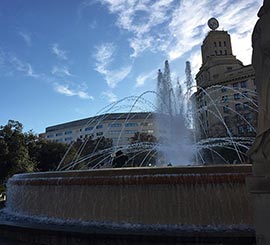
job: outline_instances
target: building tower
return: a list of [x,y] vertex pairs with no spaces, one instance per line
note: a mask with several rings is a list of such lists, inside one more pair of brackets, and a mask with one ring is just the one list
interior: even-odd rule
[[230,36],[227,31],[221,31],[214,29],[212,24],[210,20],[214,20],[218,23],[216,19],[213,18],[209,20],[209,27],[212,29],[205,38],[201,47],[202,61],[202,65],[199,72],[196,76],[197,85],[203,88],[206,88],[215,84],[219,84],[221,79],[226,77],[228,72],[234,70],[243,68],[242,62],[237,59],[233,54],[232,49],[231,40]]
[[217,30],[218,26],[218,21],[213,18],[208,21],[208,24],[211,29],[205,38],[201,46],[202,64],[199,71],[196,76],[196,82],[198,89],[195,94],[198,112],[199,110],[197,121],[200,128],[199,139],[227,137],[251,137],[255,135],[256,115],[256,89],[254,81],[255,76],[253,67],[250,65],[244,66],[242,62],[235,57],[233,53],[230,35],[227,31]]

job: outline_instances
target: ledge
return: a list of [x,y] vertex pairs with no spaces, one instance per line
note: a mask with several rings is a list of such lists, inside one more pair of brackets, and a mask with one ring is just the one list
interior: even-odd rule
[[129,185],[162,184],[176,184],[195,185],[208,184],[237,183],[244,183],[247,176],[251,175],[251,165],[221,165],[219,166],[198,166],[155,168],[133,168],[113,169],[81,171],[50,172],[23,174],[16,175],[9,180],[9,183],[17,185],[77,185]]

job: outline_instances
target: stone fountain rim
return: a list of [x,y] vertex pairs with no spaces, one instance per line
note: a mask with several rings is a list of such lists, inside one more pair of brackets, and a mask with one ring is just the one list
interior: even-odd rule
[[165,167],[157,168],[153,167],[133,168],[111,169],[70,171],[60,172],[40,172],[14,175],[8,182],[17,185],[31,185],[35,186],[46,185],[87,185],[91,186],[96,185],[134,185],[157,184],[187,184],[191,185],[198,184],[211,184],[234,183],[244,183],[247,176],[251,175],[252,170],[251,165],[241,164],[243,165],[222,165],[194,166],[172,167]]
[[40,172],[28,173],[16,174],[12,177],[15,178],[25,179],[31,178],[70,177],[83,177],[106,176],[110,177],[117,176],[123,176],[154,175],[168,175],[191,174],[206,174],[245,173],[252,173],[252,164],[241,164],[227,165],[223,165],[208,165],[196,166],[158,167],[142,167],[120,168],[97,169],[83,170],[61,171],[56,171]]

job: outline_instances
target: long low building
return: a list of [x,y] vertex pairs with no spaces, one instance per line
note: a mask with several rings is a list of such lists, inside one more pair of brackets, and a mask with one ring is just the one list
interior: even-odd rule
[[41,137],[57,142],[69,143],[78,139],[83,139],[86,137],[91,137],[95,138],[104,136],[104,137],[113,139],[113,145],[124,145],[129,143],[131,137],[133,137],[136,132],[144,133],[156,136],[156,130],[153,113],[149,112],[134,112],[130,113],[112,113],[100,115],[83,119],[60,124],[52,126],[46,128],[45,133],[41,133]]

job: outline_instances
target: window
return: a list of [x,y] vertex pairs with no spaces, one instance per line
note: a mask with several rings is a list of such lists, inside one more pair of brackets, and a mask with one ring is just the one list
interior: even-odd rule
[[235,100],[239,100],[240,98],[240,93],[236,93],[238,94],[234,94],[234,98]]
[[237,111],[241,110],[241,104],[237,103],[236,105],[235,103],[235,110]]
[[223,112],[225,113],[229,113],[229,106],[227,104],[224,108],[223,106]]
[[221,41],[219,41],[219,47],[223,46],[221,45]]
[[48,135],[47,134],[47,138],[53,138],[55,136],[52,134]]
[[246,88],[247,86],[247,81],[243,81],[239,84],[241,84],[241,88]]
[[112,135],[118,134],[122,131],[120,130],[113,130],[108,132],[110,133],[108,134],[114,134]]
[[249,125],[247,125],[247,132],[251,133],[252,132],[254,131],[252,127]]
[[62,136],[63,135],[62,131],[61,133],[56,133],[56,136]]
[[224,103],[228,101],[228,97],[229,96],[225,95],[223,96],[222,97],[222,102]]
[[248,91],[244,91],[243,93],[242,91],[242,97],[244,98],[248,98]]
[[219,55],[217,53],[217,50],[215,50],[215,55]]
[[251,121],[252,117],[251,118],[251,113],[248,113],[244,114],[244,116],[247,121]]
[[238,132],[239,134],[243,134],[244,132],[244,127],[243,126],[239,126],[238,128]]
[[69,137],[65,138],[65,141],[72,141],[73,138],[72,137]]
[[243,105],[243,109],[248,109],[249,107],[249,102],[244,102]]
[[96,129],[100,129],[104,127],[103,126],[101,123],[101,125],[97,125],[96,128]]
[[224,50],[224,54],[227,55],[227,50]]
[[232,67],[227,67],[228,72],[229,71],[232,70]]
[[138,125],[138,123],[134,123],[130,122],[131,123],[126,123],[125,126],[128,127],[137,127]]
[[102,136],[103,134],[103,132],[98,132],[97,131],[96,136]]
[[63,139],[56,139],[56,142],[60,143],[58,142],[63,142]]
[[84,138],[91,138],[89,137],[93,138],[94,136],[94,134],[86,134],[85,133]]
[[222,86],[221,91],[222,92],[226,92],[227,91],[227,87]]
[[237,83],[233,83],[233,87],[234,89],[238,89],[239,84]]
[[217,43],[215,41],[214,43],[214,47],[217,47]]
[[109,127],[113,128],[118,127],[122,127],[122,123],[111,123],[113,124],[109,124]]
[[72,131],[66,131],[65,134],[66,135],[72,134]]
[[154,130],[142,130],[143,133],[152,134],[154,133]]
[[228,46],[227,45],[225,40],[224,43],[224,47]]
[[153,126],[153,123],[151,122],[145,122],[140,124],[142,125],[140,126],[145,126],[145,127],[149,126]]
[[137,132],[136,130],[125,130],[125,132],[124,130],[125,134],[133,134]]
[[89,131],[93,130],[93,127],[88,127],[84,129],[86,130],[84,131]]
[[222,55],[222,50],[220,50],[220,55]]

